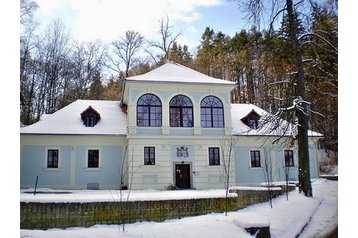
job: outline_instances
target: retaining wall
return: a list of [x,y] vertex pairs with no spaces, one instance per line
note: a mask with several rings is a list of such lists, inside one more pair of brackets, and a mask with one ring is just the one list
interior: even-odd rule
[[[162,201],[146,201],[124,202],[109,202],[87,203],[27,203],[21,202],[20,207],[20,229],[40,229],[74,227],[88,227],[97,224],[118,224],[145,221],[163,221],[167,219],[172,219],[206,214],[214,212],[224,212],[226,204],[225,198],[211,198],[207,199],[170,200]],[[230,197],[228,200],[228,211],[233,211],[237,209],[237,197]]]
[[[117,224],[138,222],[145,221],[163,221],[167,219],[172,219],[214,213],[223,213],[226,209],[226,202],[225,198],[207,198],[203,199],[168,200],[154,201],[113,202],[64,203],[38,203],[32,202],[28,203],[24,202],[20,202],[20,229],[40,229],[55,228],[78,227],[88,227],[97,224]],[[233,211],[255,204],[267,201],[268,197],[267,191],[242,190],[234,190],[239,195],[236,197],[228,197],[227,211]],[[285,191],[279,190],[275,190],[273,196],[275,197],[282,194]]]

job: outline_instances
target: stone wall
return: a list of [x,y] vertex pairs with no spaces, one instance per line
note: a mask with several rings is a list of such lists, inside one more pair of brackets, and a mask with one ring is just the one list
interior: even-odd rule
[[[171,200],[161,201],[146,201],[124,202],[109,202],[87,203],[27,203],[21,202],[20,207],[20,229],[40,229],[74,227],[88,227],[97,224],[118,224],[145,221],[163,221],[167,219],[172,219],[206,214],[214,212],[224,212],[226,204],[225,198],[210,198],[206,199]],[[237,197],[230,197],[228,200],[228,211],[233,211],[237,209]]]
[[[250,190],[230,189],[231,194],[232,193],[236,193],[238,196],[238,201],[237,208],[240,209],[245,208],[251,205],[268,201],[269,199],[269,194],[267,190]],[[295,186],[290,186],[287,188],[285,187],[287,186],[276,186],[278,187],[274,187],[270,190],[271,194],[271,197],[274,198],[281,195],[286,193],[286,188],[288,191],[292,191],[295,190]]]
[[[20,229],[40,229],[55,228],[78,227],[88,227],[97,224],[117,224],[138,222],[145,221],[163,221],[167,219],[175,219],[189,216],[193,216],[214,213],[221,213],[225,211],[226,203],[225,198],[207,198],[203,199],[168,200],[160,201],[144,201],[122,202],[100,202],[78,203],[32,203],[20,202]],[[268,193],[264,190],[235,190],[238,196],[228,198],[228,211],[233,211],[244,208],[250,205],[268,201]],[[284,190],[273,191],[273,197],[283,194]]]

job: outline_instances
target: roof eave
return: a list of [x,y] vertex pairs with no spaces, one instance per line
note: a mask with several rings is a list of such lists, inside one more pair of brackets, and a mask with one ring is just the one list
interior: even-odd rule
[[188,84],[203,85],[222,86],[226,86],[235,87],[236,85],[236,83],[235,82],[225,81],[228,83],[217,83],[199,82],[192,82],[174,81],[168,81],[150,80],[146,80],[140,79],[142,80],[127,79],[126,82],[141,83],[165,83],[174,84],[183,83]]

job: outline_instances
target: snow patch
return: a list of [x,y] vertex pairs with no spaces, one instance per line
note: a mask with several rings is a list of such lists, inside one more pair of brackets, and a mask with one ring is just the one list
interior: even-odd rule
[[270,226],[270,222],[268,218],[263,216],[258,215],[253,213],[243,212],[244,213],[239,213],[238,215],[233,221],[234,224],[242,228],[261,227],[266,227]]

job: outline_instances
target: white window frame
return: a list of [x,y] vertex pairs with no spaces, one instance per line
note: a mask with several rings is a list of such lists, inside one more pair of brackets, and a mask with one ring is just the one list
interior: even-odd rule
[[[45,159],[44,170],[51,171],[55,171],[60,170],[61,166],[61,154],[60,147],[46,147],[45,150]],[[58,166],[59,167],[55,168],[48,167],[48,151],[51,150],[58,150]]]
[[[151,146],[153,145],[149,146],[145,145],[143,148],[143,165],[146,166],[156,166],[157,164],[157,150],[156,146]],[[145,148],[154,148],[154,164],[145,164]]]
[[[85,159],[86,157],[85,164],[85,169],[88,170],[99,170],[103,169],[101,167],[101,149],[98,147],[88,147],[87,149],[86,147],[86,152]],[[88,167],[88,161],[89,159],[88,154],[89,150],[98,150],[98,167]]]
[[[260,171],[263,167],[262,166],[263,151],[260,149],[259,149],[252,148],[248,150],[248,154],[249,168],[255,170],[259,169]],[[260,153],[260,166],[258,167],[252,167],[251,160],[251,151],[259,151]]]
[[[222,151],[220,146],[208,146],[207,149],[207,156],[208,166],[211,167],[218,167],[223,166],[222,161]],[[219,150],[219,163],[218,165],[214,164],[216,165],[210,165],[210,156],[209,149],[211,148],[218,148]]]
[[298,157],[297,150],[293,149],[285,149],[282,151],[283,157],[282,159],[284,167],[286,168],[285,157],[285,153],[283,153],[287,150],[289,150],[293,151],[293,160],[294,166],[289,166],[289,168],[297,168],[298,166]]

